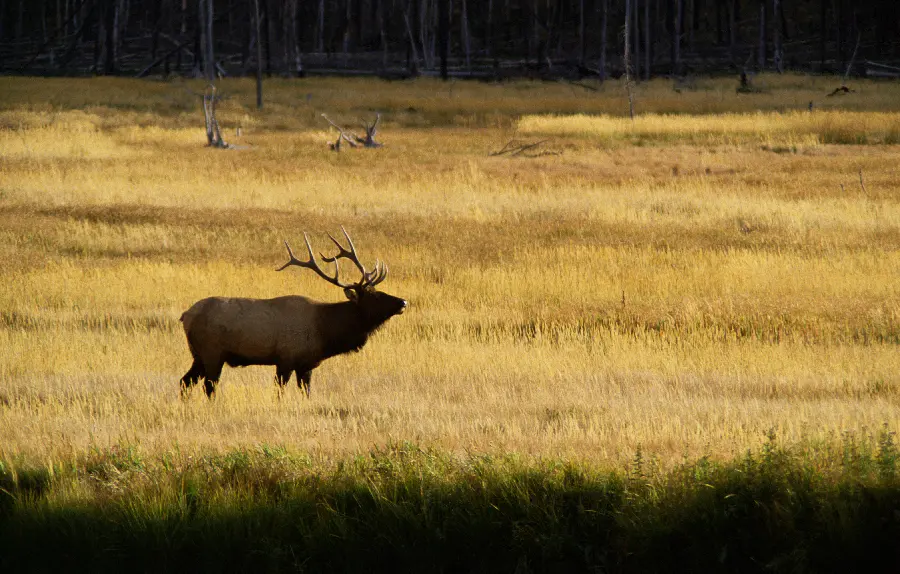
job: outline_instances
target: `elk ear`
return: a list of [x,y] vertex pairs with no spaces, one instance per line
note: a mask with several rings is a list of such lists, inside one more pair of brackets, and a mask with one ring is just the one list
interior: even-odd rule
[[356,290],[351,287],[344,288],[344,293],[348,300],[355,303],[358,301],[358,294]]

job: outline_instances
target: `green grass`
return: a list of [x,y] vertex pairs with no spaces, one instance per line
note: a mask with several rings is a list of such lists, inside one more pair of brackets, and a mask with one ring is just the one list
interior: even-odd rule
[[725,463],[703,458],[664,472],[639,450],[626,470],[604,471],[570,462],[487,456],[456,457],[403,443],[338,462],[318,460],[269,446],[206,457],[187,457],[175,451],[150,459],[132,446],[95,451],[51,468],[20,467],[7,461],[0,471],[0,567],[3,571],[56,570],[120,571],[132,567],[150,571],[484,571],[871,571],[900,564],[900,476],[894,435],[885,428],[877,434],[844,435],[839,446],[781,446],[772,432],[762,449]]

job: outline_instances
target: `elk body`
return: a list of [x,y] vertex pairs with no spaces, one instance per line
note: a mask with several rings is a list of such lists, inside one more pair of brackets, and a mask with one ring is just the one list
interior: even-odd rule
[[[321,303],[299,296],[287,296],[270,299],[211,297],[198,301],[180,316],[194,362],[181,381],[183,395],[203,378],[207,397],[213,397],[223,366],[272,365],[276,367],[276,380],[282,389],[296,372],[298,386],[309,396],[312,370],[329,357],[362,349],[371,334],[393,316],[402,313],[407,305],[407,301],[374,289],[387,277],[387,266],[377,260],[373,271],[367,271],[360,261],[350,237],[341,227],[350,249],[345,248],[329,234],[340,251],[333,257],[322,257],[323,261],[335,264],[334,276],[329,276],[317,264],[308,237],[304,234],[309,256],[309,261],[298,261],[285,240],[290,260],[277,271],[293,266],[311,269],[328,282],[342,288],[348,300],[340,303]],[[349,259],[361,273],[361,279],[353,284],[340,282],[338,262],[341,258]]]

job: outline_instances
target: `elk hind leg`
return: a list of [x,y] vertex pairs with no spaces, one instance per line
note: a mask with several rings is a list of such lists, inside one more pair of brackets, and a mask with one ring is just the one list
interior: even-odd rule
[[200,378],[205,377],[205,371],[202,363],[195,357],[192,365],[188,371],[181,379],[181,395],[184,399],[193,387],[193,386],[197,384]]

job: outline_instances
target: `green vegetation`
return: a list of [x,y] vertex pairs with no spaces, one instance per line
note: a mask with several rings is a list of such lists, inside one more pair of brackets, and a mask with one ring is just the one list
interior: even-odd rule
[[327,571],[656,571],[866,571],[900,565],[896,542],[900,536],[900,479],[894,435],[885,428],[876,435],[844,435],[840,447],[781,447],[772,431],[762,449],[726,463],[703,458],[664,473],[639,450],[626,471],[601,471],[573,463],[526,461],[516,457],[472,456],[460,459],[407,444],[395,445],[337,463],[318,462],[271,446],[195,458],[173,453],[149,460],[133,446],[102,451],[50,468],[4,466],[0,472],[0,566],[5,570],[121,570],[124,564],[146,570]]

